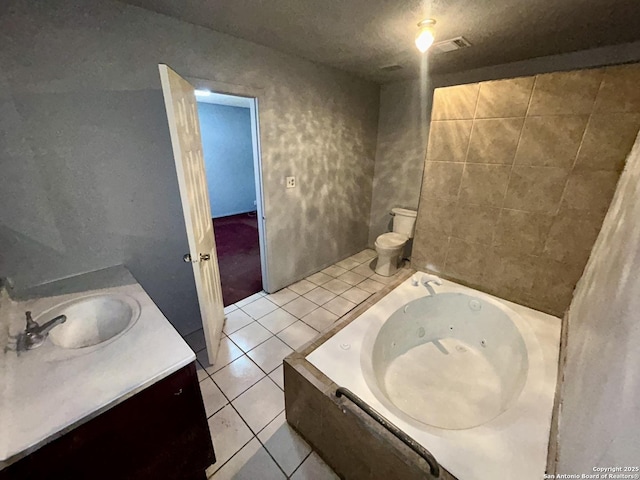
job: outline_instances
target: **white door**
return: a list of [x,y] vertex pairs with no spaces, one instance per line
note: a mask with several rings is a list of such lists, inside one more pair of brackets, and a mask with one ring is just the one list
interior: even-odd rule
[[185,255],[185,260],[192,263],[209,361],[213,365],[217,355],[224,319],[222,292],[217,257],[211,212],[205,173],[203,152],[198,118],[194,87],[167,66],[160,63],[159,68],[170,132],[189,246],[189,254]]

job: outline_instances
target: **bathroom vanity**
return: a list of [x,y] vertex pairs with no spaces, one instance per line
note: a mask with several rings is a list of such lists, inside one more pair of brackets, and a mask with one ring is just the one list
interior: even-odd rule
[[[0,383],[3,387],[0,416],[0,480],[37,478],[42,479],[205,479],[205,469],[215,461],[214,454],[195,368],[195,355],[169,323],[141,287],[124,267],[115,267],[49,284],[26,293],[24,298],[3,306],[3,327],[9,332],[0,368]],[[51,330],[40,347],[25,351],[21,334],[25,330],[27,310],[32,312],[33,319],[41,326],[51,319],[64,315],[65,320]]]

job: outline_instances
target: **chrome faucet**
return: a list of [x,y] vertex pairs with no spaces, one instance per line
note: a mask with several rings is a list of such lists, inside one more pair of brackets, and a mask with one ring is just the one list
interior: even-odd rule
[[65,322],[67,318],[65,315],[60,315],[47,322],[42,325],[40,325],[32,319],[31,311],[26,311],[26,326],[25,331],[18,336],[17,345],[17,350],[22,351],[34,349],[42,345],[51,329]]
[[435,295],[435,291],[430,284],[433,283],[437,285],[442,285],[442,279],[436,275],[430,274],[423,274],[419,279],[417,274],[412,277],[412,282],[413,286],[417,286],[421,284],[428,290],[431,296]]
[[423,274],[420,280],[420,281],[426,288],[430,283],[434,283],[437,285],[442,285],[442,279],[439,277],[435,275],[431,274]]

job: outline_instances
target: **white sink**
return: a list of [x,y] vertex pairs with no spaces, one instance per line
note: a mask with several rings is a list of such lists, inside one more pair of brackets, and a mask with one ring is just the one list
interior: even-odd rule
[[53,344],[59,347],[67,349],[80,349],[104,343],[121,335],[137,321],[140,313],[140,306],[136,300],[126,295],[108,294],[81,297],[56,306],[40,315],[36,321],[41,324],[59,315],[63,315],[67,317],[65,322],[53,328],[49,333],[49,337]]

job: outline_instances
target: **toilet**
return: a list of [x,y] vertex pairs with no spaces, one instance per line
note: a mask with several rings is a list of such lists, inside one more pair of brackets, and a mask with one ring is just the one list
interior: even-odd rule
[[378,255],[375,271],[378,274],[384,276],[391,276],[395,274],[404,252],[404,248],[408,240],[413,237],[417,213],[416,211],[400,208],[393,208],[391,214],[393,217],[393,231],[378,236],[375,243],[375,248]]

